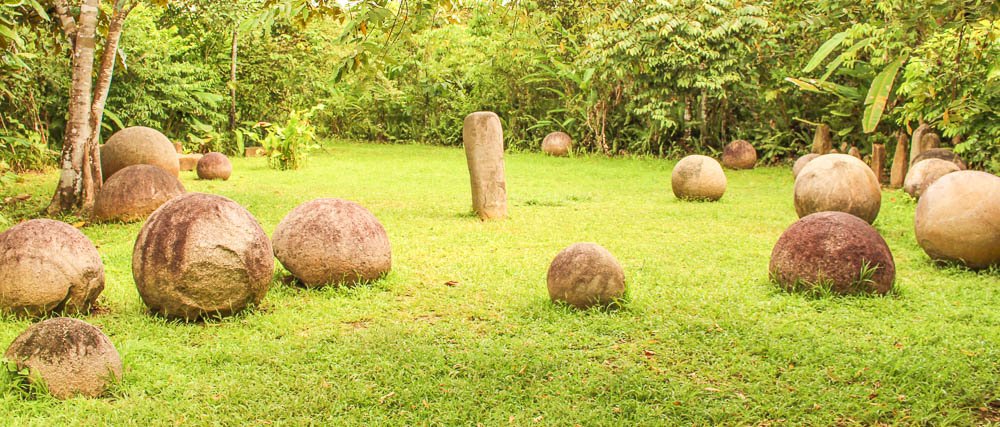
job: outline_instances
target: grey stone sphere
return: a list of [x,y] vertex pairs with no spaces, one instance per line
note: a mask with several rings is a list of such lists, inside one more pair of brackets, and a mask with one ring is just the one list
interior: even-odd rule
[[721,199],[726,190],[727,180],[721,165],[716,160],[706,156],[698,155],[691,155],[684,158],[677,163],[672,171],[671,182],[673,192],[676,197],[683,200],[702,200],[715,201]]
[[224,154],[216,152],[207,153],[197,161],[196,169],[199,178],[205,180],[228,180],[232,172],[232,166],[230,161]]
[[142,164],[129,166],[121,170],[107,180],[96,197],[91,219],[96,222],[106,222],[113,221],[130,222],[144,219],[163,204],[173,198],[185,193],[185,189],[178,178],[155,166]]
[[101,148],[101,163],[103,179],[106,181],[118,171],[128,166],[139,164],[147,164],[159,167],[174,176],[179,176],[179,164],[174,145],[161,132],[147,127],[137,126],[123,129],[113,134]]
[[915,235],[918,243],[932,260],[951,261],[962,263],[972,269],[981,269],[1000,264],[1000,177],[982,171],[956,171],[943,176],[927,188],[918,201],[915,213]]
[[583,310],[593,306],[608,306],[623,297],[625,290],[624,271],[614,256],[604,248],[594,243],[576,243],[561,251],[550,264],[547,276],[547,285],[550,298],[553,302],[562,302]]
[[937,180],[946,174],[959,171],[958,165],[950,161],[933,158],[929,158],[922,161],[914,163],[907,173],[904,182],[903,188],[906,193],[915,198],[919,198],[926,189]]
[[794,191],[794,204],[800,218],[816,212],[829,211],[838,211],[853,214],[871,224],[878,215],[881,204],[881,188],[874,173],[868,165],[853,156],[842,154],[826,154],[818,157],[809,162],[800,172],[795,182]]
[[542,151],[547,154],[560,157],[569,155],[572,147],[572,138],[567,134],[563,132],[552,132],[543,139],[542,146]]

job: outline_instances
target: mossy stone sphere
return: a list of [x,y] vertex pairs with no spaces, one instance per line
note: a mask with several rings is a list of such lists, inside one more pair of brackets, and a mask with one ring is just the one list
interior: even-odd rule
[[716,160],[706,156],[698,155],[690,155],[679,161],[673,169],[671,178],[672,190],[676,197],[683,200],[700,200],[715,201],[721,199],[726,190],[727,180],[724,172],[721,166]]
[[[885,294],[891,290],[895,277],[894,261],[890,250],[883,238],[871,225],[856,216],[841,212],[820,212],[805,216],[790,226],[780,237],[773,249],[769,269],[772,280],[789,290],[806,290],[823,285],[829,285],[831,291],[840,294],[868,293]],[[864,269],[870,270],[867,275],[862,274]]]
[[937,180],[947,174],[959,171],[958,165],[950,161],[933,158],[929,158],[920,162],[916,162],[906,175],[903,188],[906,193],[915,198],[919,198],[926,189]]
[[95,200],[91,219],[96,222],[106,222],[113,221],[130,222],[144,219],[162,205],[171,199],[185,193],[185,189],[179,179],[158,167],[150,165],[133,165],[120,170],[103,185]]
[[291,274],[307,287],[317,287],[329,284],[354,285],[379,279],[390,271],[392,262],[390,241],[384,227],[373,214],[363,207],[351,201],[330,198],[313,200],[302,204],[294,209],[278,224],[273,236],[274,255]]
[[915,233],[917,242],[933,260],[960,262],[973,269],[981,269],[1000,264],[1000,177],[982,171],[957,171],[943,176],[927,188],[918,201],[915,214]]
[[881,204],[881,188],[875,175],[869,166],[857,158],[843,154],[826,154],[818,157],[809,162],[800,172],[795,182],[794,191],[794,202],[797,213],[801,218],[816,212],[831,211],[847,212],[872,224],[878,215]]
[[816,158],[820,156],[819,154],[812,153],[801,156],[797,159],[793,166],[793,177],[797,178],[802,169],[811,161]]
[[624,271],[614,256],[604,248],[594,243],[576,243],[561,251],[550,264],[547,276],[547,285],[550,298],[553,302],[562,302],[583,310],[593,306],[608,306],[623,297],[625,290]]
[[196,168],[198,177],[204,180],[228,180],[232,172],[232,166],[228,158],[224,154],[216,152],[212,152],[205,155],[198,160]]
[[159,167],[174,176],[179,176],[179,164],[176,152],[173,145],[165,135],[155,129],[139,126],[123,129],[113,134],[101,148],[101,163],[103,179],[106,181],[118,171],[132,165],[141,164],[147,164]]
[[569,155],[572,145],[572,138],[567,134],[563,132],[552,132],[543,139],[542,146],[542,151],[547,154],[560,157]]
[[728,168],[735,169],[753,169],[757,160],[757,153],[753,146],[746,140],[735,140],[725,146],[722,155],[722,165]]

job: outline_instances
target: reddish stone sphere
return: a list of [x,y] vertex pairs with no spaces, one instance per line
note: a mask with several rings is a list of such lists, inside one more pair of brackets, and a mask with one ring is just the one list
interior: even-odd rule
[[224,154],[216,152],[212,152],[205,155],[197,161],[197,174],[200,179],[209,180],[228,180],[232,172],[232,166],[229,160]]
[[1000,177],[982,171],[956,171],[943,176],[927,188],[918,201],[915,214],[915,233],[917,242],[933,260],[960,262],[973,269],[981,269],[1000,264]]
[[755,166],[757,159],[757,153],[753,146],[746,140],[735,140],[725,146],[722,157],[722,165],[732,169],[751,169]]
[[101,148],[101,163],[103,179],[107,181],[116,172],[129,166],[139,164],[147,164],[159,167],[174,176],[179,176],[179,163],[174,146],[161,132],[151,128],[138,126],[123,129],[113,134]]
[[576,243],[560,252],[551,263],[547,275],[547,283],[550,299],[554,302],[563,302],[579,309],[584,309],[594,306],[607,306],[624,296],[625,288],[623,269],[613,255],[604,248],[594,243]]
[[185,189],[179,179],[158,167],[150,165],[132,165],[121,170],[109,179],[102,187],[96,198],[91,219],[96,222],[120,221],[125,222],[137,221],[145,218],[167,201],[185,193]]
[[572,138],[567,134],[563,132],[552,132],[544,138],[542,145],[542,149],[544,153],[554,156],[568,156],[572,146]]

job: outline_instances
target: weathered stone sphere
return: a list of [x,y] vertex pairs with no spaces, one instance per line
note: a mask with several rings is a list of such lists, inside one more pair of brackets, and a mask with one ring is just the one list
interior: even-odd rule
[[937,148],[924,151],[915,157],[912,163],[914,165],[924,160],[934,158],[949,161],[954,163],[958,166],[960,170],[966,170],[966,163],[956,154],[951,149]]
[[229,160],[224,154],[216,152],[212,152],[205,155],[197,161],[197,174],[200,179],[211,180],[228,180],[232,172],[232,166]]
[[194,153],[196,154],[178,154],[179,167],[180,171],[193,171],[197,168],[198,161],[204,156],[201,154]]
[[915,198],[919,198],[924,191],[934,182],[943,176],[949,173],[955,172],[960,170],[956,164],[950,161],[934,158],[930,158],[923,161],[915,163],[906,175],[903,188],[906,193]]
[[547,285],[550,298],[553,302],[563,302],[580,309],[584,309],[594,306],[608,306],[624,295],[625,287],[623,269],[613,255],[604,248],[594,243],[576,243],[561,251],[554,259],[550,265],[547,276]]
[[543,139],[542,145],[542,149],[544,153],[555,156],[568,156],[572,146],[572,138],[567,134],[563,132],[552,132]]
[[794,204],[800,218],[816,212],[829,211],[838,211],[852,214],[870,223],[874,221],[878,215],[881,203],[881,188],[871,168],[859,159],[846,154],[827,154],[816,158],[808,163],[799,173],[794,186]]
[[755,166],[757,159],[757,153],[753,146],[746,140],[735,140],[725,146],[722,156],[722,165],[732,169],[751,169]]
[[170,200],[152,214],[142,228],[135,244],[132,261],[133,276],[142,299],[153,313],[169,318],[190,320],[231,315],[260,302],[266,294],[273,274],[274,264],[270,241],[255,218],[245,209],[234,201],[220,196],[196,193],[189,193]]
[[92,221],[99,222],[118,221],[125,222],[136,221],[144,219],[164,203],[175,197],[185,193],[185,189],[179,179],[158,167],[150,165],[132,165],[121,170],[109,179],[102,187],[95,200],[92,215]]
[[[895,276],[895,269],[893,257],[885,241],[873,227],[856,216],[841,212],[830,211],[807,215],[793,224],[781,235],[772,252],[769,269],[772,280],[789,290],[807,290],[822,284],[829,285],[831,291],[841,294],[866,293],[885,294],[892,288]],[[875,270],[862,280],[862,271],[866,264],[868,269]]]
[[45,219],[34,219],[16,225],[0,235],[0,310],[17,315],[38,316],[62,312],[73,314],[88,312],[104,288],[104,270],[101,257],[94,245],[83,233],[66,223]]
[[943,176],[926,189],[917,203],[915,218],[915,234],[918,243],[932,259],[943,261],[958,261],[973,269],[980,269],[1000,264],[1000,177],[979,171],[957,171]]
[[179,176],[179,165],[173,144],[160,132],[152,128],[137,126],[123,129],[113,134],[101,148],[101,163],[103,178],[106,181],[116,172],[128,166],[139,164],[148,164],[160,167],[174,176]]
[[803,168],[811,161],[819,156],[819,154],[810,153],[802,156],[797,159],[793,166],[793,177],[797,177]]
[[698,155],[690,155],[679,161],[675,166],[672,172],[671,182],[673,192],[677,198],[685,200],[708,200],[712,201],[719,200],[723,195],[726,189],[727,181],[724,171],[716,160],[706,156]]
[[329,284],[353,285],[376,280],[388,273],[391,268],[391,248],[387,233],[375,216],[365,208],[353,202],[340,199],[317,199],[300,205],[294,209],[278,224],[273,236],[274,255],[286,269],[307,287],[317,287]]

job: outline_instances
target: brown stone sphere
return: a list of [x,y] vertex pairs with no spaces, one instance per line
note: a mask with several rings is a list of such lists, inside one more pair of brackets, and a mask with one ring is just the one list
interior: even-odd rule
[[563,132],[552,132],[543,139],[542,145],[542,149],[544,153],[554,156],[568,156],[572,146],[572,138],[567,134]]
[[174,176],[179,176],[179,165],[173,144],[160,132],[152,128],[137,126],[123,129],[113,134],[101,148],[101,163],[103,178],[106,181],[116,172],[128,166],[139,164],[148,164],[160,167]]
[[704,200],[715,201],[721,199],[726,189],[727,181],[724,171],[716,160],[706,156],[698,155],[690,155],[679,161],[673,169],[671,178],[672,190],[677,198],[685,200]]
[[[832,291],[840,294],[869,293],[885,294],[892,288],[895,276],[895,269],[893,257],[885,241],[873,227],[856,216],[841,212],[820,212],[805,216],[793,224],[781,235],[772,252],[769,269],[772,280],[789,290],[806,290],[822,284],[828,284]],[[873,273],[862,281],[862,271],[866,264],[868,269],[874,269]]]
[[982,171],[957,171],[943,176],[926,189],[917,203],[915,215],[915,234],[918,243],[933,260],[960,262],[973,269],[980,269],[1000,264],[1000,177]]
[[104,270],[101,257],[94,245],[83,233],[66,223],[45,219],[34,219],[16,225],[0,235],[0,310],[17,315],[40,316],[62,312],[74,314],[88,312],[104,288]]
[[722,157],[722,165],[728,168],[735,169],[751,169],[755,166],[757,159],[757,153],[753,146],[746,140],[735,140],[725,146]]
[[104,393],[110,384],[120,381],[122,376],[122,364],[119,354],[107,336],[95,327],[81,320],[63,317],[46,320],[29,327],[14,340],[5,353],[5,358],[14,363],[19,371],[26,370],[28,382],[42,382],[53,397],[65,399],[75,396],[97,397]]
[[956,164],[950,161],[934,158],[930,158],[923,161],[915,163],[906,175],[903,188],[906,193],[915,198],[919,198],[926,189],[928,187],[941,177],[949,173],[955,172],[960,170]]
[[797,177],[803,168],[811,161],[819,156],[819,154],[810,153],[802,156],[797,159],[793,166],[793,177]]
[[827,154],[816,158],[808,163],[799,173],[794,186],[794,205],[799,216],[803,217],[813,213],[825,211],[838,211],[852,214],[872,224],[878,215],[881,203],[881,189],[875,174],[868,165],[853,156],[842,154]]
[[228,180],[232,172],[232,166],[229,160],[224,154],[216,152],[210,152],[197,161],[197,174],[200,179],[211,180]]
[[169,318],[195,320],[206,317],[221,317],[236,313],[251,305],[258,304],[266,294],[273,274],[274,264],[270,241],[255,218],[245,209],[234,201],[220,196],[196,193],[189,193],[170,200],[152,214],[142,228],[135,244],[132,261],[133,276],[142,299],[153,313]]
[[387,233],[376,217],[365,208],[353,202],[340,199],[317,199],[300,205],[294,209],[278,224],[273,236],[274,255],[304,286],[317,287],[329,284],[353,285],[379,279],[391,270],[391,248]]
[[915,157],[912,163],[914,165],[924,160],[934,158],[949,161],[954,163],[958,166],[960,170],[966,170],[966,163],[950,149],[938,148],[924,151]]
[[196,169],[198,162],[203,156],[202,154],[184,154],[182,155],[178,155],[179,167],[180,171],[193,171]]
[[550,265],[547,276],[547,285],[550,298],[553,302],[563,302],[577,308],[584,309],[594,306],[608,306],[623,296],[625,291],[624,274],[622,268],[614,256],[604,248],[594,243],[576,243],[561,251],[554,259]]
[[125,222],[137,221],[145,218],[167,201],[185,193],[185,189],[179,179],[158,167],[150,165],[133,165],[120,170],[103,185],[95,200],[91,219],[96,222],[120,221]]

